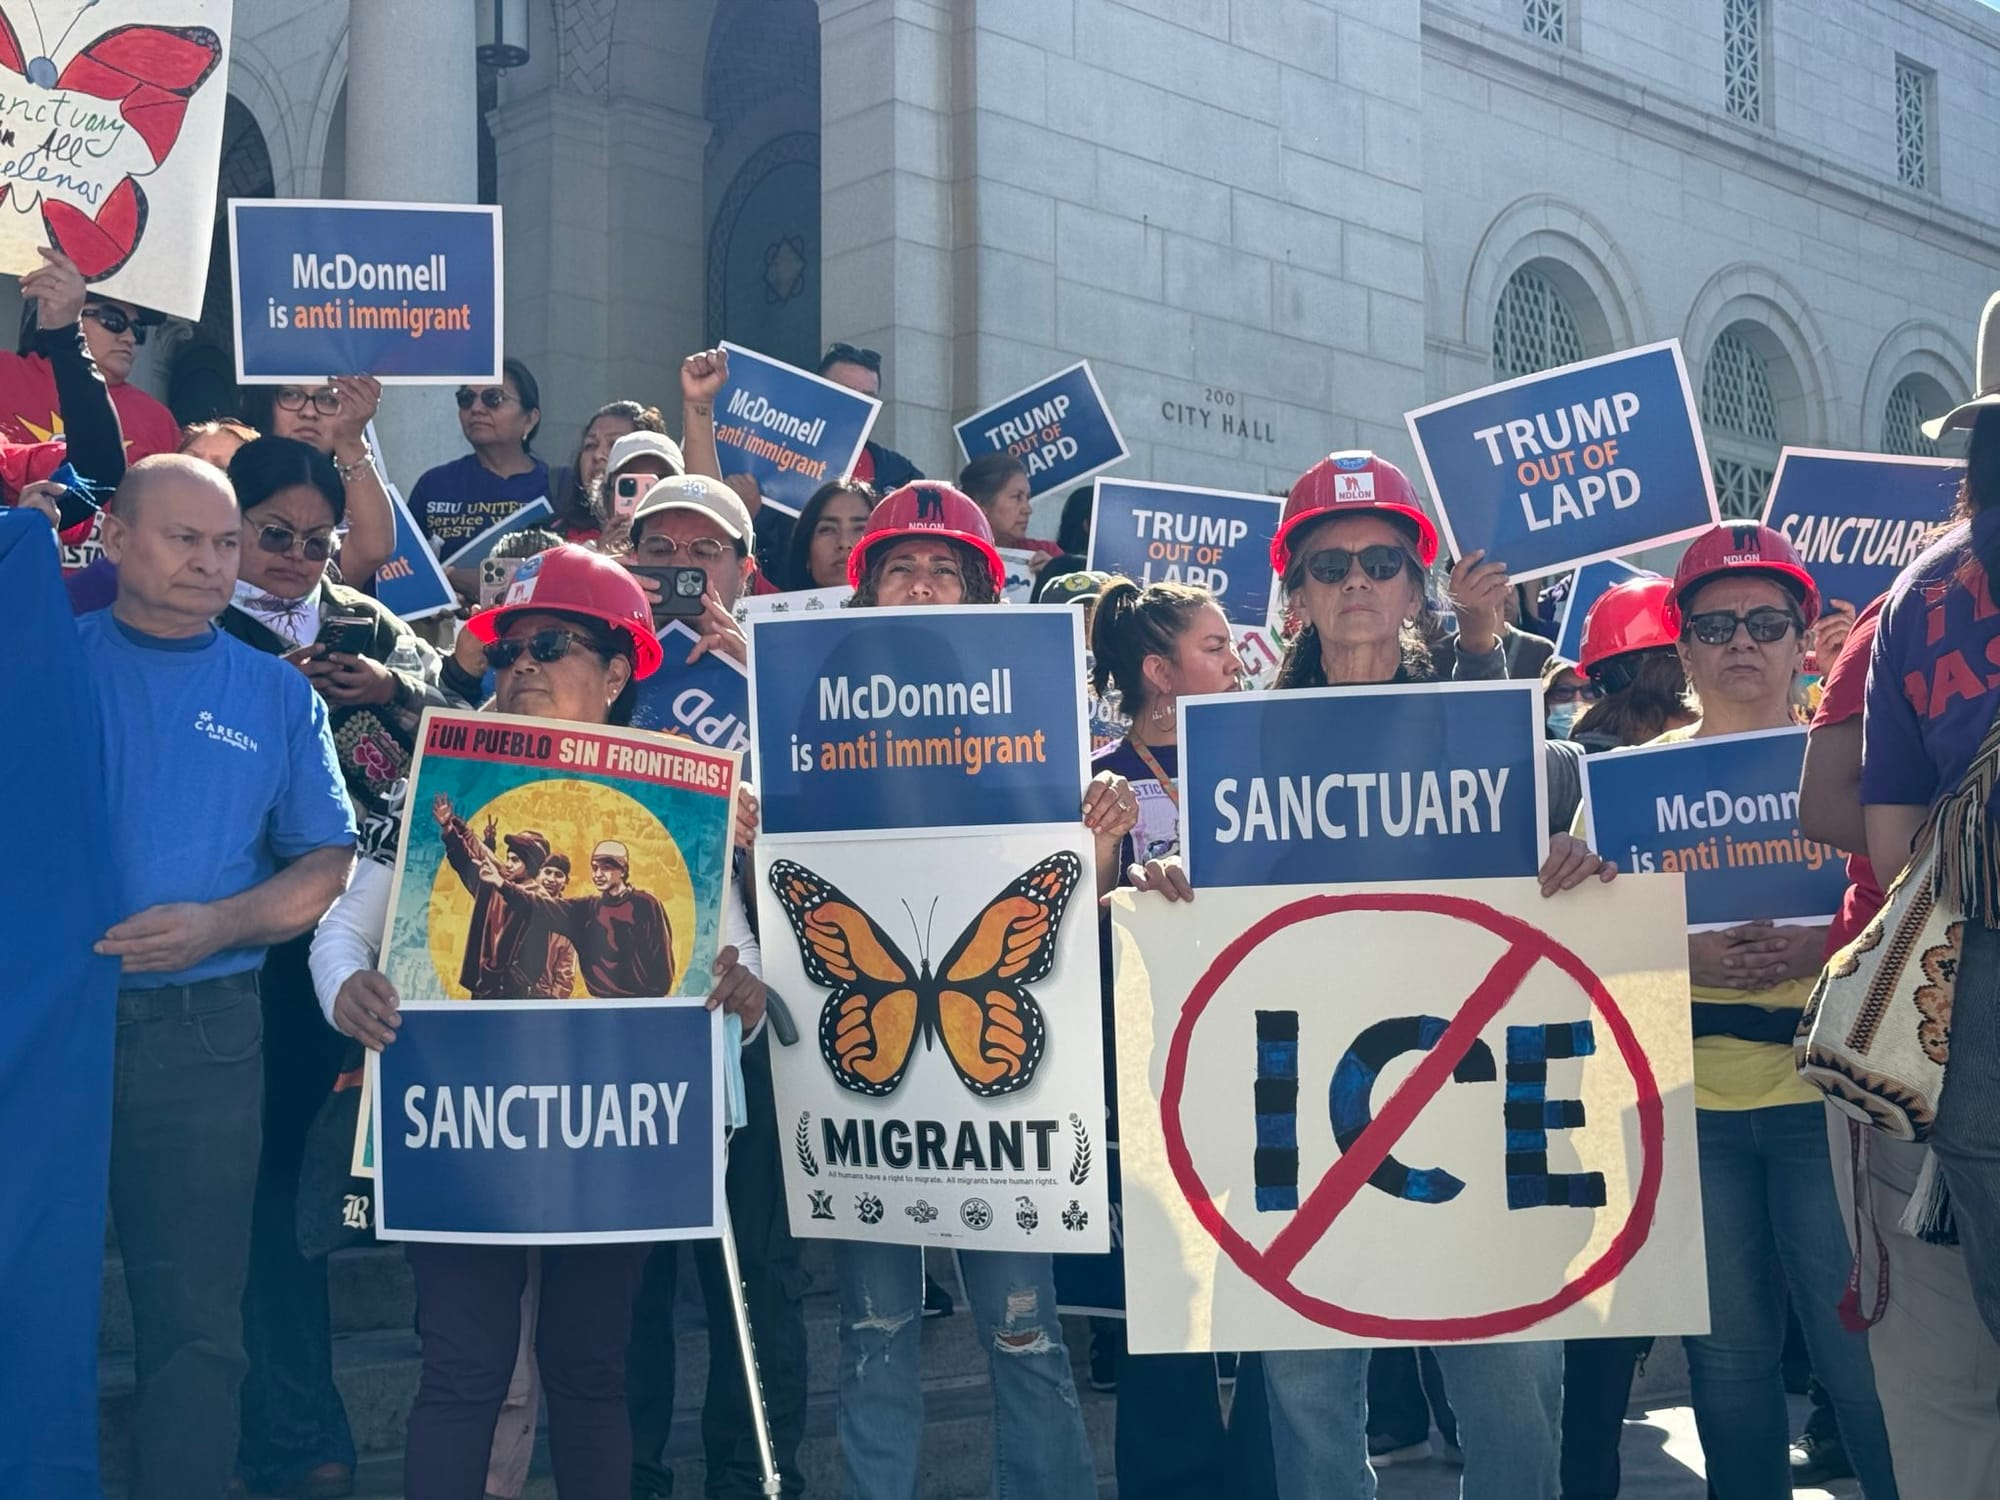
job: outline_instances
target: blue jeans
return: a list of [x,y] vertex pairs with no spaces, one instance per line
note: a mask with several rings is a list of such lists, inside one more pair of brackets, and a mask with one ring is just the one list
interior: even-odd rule
[[1869,1500],[1893,1500],[1897,1493],[1865,1335],[1844,1329],[1837,1313],[1851,1261],[1834,1188],[1823,1105],[1804,1103],[1741,1111],[1696,1111],[1710,1309],[1711,1334],[1686,1340],[1694,1409],[1713,1494],[1720,1500],[1762,1500],[1789,1495],[1789,1421],[1781,1372],[1788,1295],[1802,1327],[1814,1371],[1833,1401],[1844,1445]]
[[[1465,1463],[1462,1491],[1465,1500],[1555,1500],[1559,1493],[1563,1359],[1560,1342],[1433,1346],[1457,1422]],[[1287,1500],[1373,1500],[1377,1490],[1366,1447],[1366,1387],[1371,1350],[1360,1348],[1311,1351],[1269,1351],[1263,1356],[1280,1496]]]
[[[966,1252],[959,1256],[961,1275],[980,1340],[986,1345],[994,1405],[993,1495],[999,1500],[1015,1496],[1046,1500],[1096,1500],[1094,1457],[1086,1436],[1056,1307],[1051,1255],[1030,1253]],[[843,1241],[834,1246],[841,1302],[839,1432],[846,1470],[845,1493],[853,1500],[918,1500],[924,1416],[920,1374],[923,1279],[921,1250],[915,1246]]]
[[1980,1315],[1992,1336],[2000,1341],[2000,933],[1968,921],[1955,990],[1948,1067],[1931,1144],[1949,1192],[1954,1220]]

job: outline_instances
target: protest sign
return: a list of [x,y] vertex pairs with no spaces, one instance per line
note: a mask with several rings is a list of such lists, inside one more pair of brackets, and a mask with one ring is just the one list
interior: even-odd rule
[[1081,611],[962,606],[856,610],[755,618],[750,622],[753,743],[764,835],[855,834],[1076,822],[1086,741],[1080,665],[1081,655]]
[[0,180],[8,212],[0,213],[0,269],[19,276],[42,265],[36,249],[50,244],[69,256],[97,293],[189,319],[200,318],[206,287],[227,93],[232,0],[94,0],[90,7],[64,6],[67,17],[14,0],[0,6]]
[[706,746],[745,753],[750,747],[747,675],[743,667],[719,651],[706,651],[691,664],[686,659],[701,638],[683,622],[673,621],[657,633],[666,657],[660,669],[637,684],[637,697],[632,718],[633,728],[679,732]]
[[1534,879],[1207,891],[1189,907],[1121,891],[1112,896],[1128,1341],[1135,1354],[1706,1332],[1708,1313],[1694,1121],[1688,987],[1679,880],[1639,876],[1542,898]]
[[850,474],[879,412],[880,401],[725,340],[730,374],[715,403],[715,442],[724,475],[746,474],[756,480],[763,502],[794,517],[820,485]]
[[1583,626],[1590,608],[1602,594],[1618,584],[1640,577],[1659,576],[1617,559],[1606,559],[1585,564],[1572,573],[1563,603],[1555,649],[1556,657],[1572,662],[1580,661]]
[[994,453],[1007,453],[1021,460],[1027,471],[1032,496],[1070,487],[1125,458],[1128,451],[1087,361],[1072,366],[956,423],[957,440],[968,461]]
[[1078,816],[1088,767],[1081,695],[1080,611],[941,607],[756,618],[750,626],[754,756],[764,806],[756,873],[766,980],[797,1009],[820,1002],[814,1038],[773,1049],[773,1075],[793,1232],[800,1235],[993,1249],[1102,1250],[1107,1245],[1101,1010],[1096,942],[1094,841]]
[[996,548],[1005,572],[1001,593],[1004,602],[1012,604],[1029,603],[1036,580],[1036,574],[1031,564],[1037,554],[1030,549]]
[[1181,582],[1210,589],[1233,625],[1262,627],[1268,623],[1275,588],[1270,551],[1284,501],[1274,497],[1127,480],[1096,481],[1090,538],[1089,568],[1128,577],[1144,586],[1158,580]]
[[421,724],[381,966],[404,999],[649,998],[708,994],[729,870],[737,755],[639,730],[431,709]]
[[1102,1254],[1058,1254],[1054,1259],[1054,1278],[1059,1310],[1063,1315],[1125,1317],[1124,1243],[1121,1225],[1122,1211],[1122,1192],[1118,1142],[1107,1142],[1105,1161],[1109,1205],[1108,1216],[1110,1249]]
[[288,200],[231,200],[229,210],[234,299],[236,379],[243,384],[321,383],[329,372],[370,374],[386,384],[500,384],[504,346],[500,209],[495,206]]
[[400,492],[385,482],[396,530],[395,549],[374,575],[374,591],[379,602],[400,618],[414,620],[455,608],[458,597],[410,514]]
[[1451,555],[1462,558],[1476,549],[1505,564],[1516,582],[1693,535],[1719,519],[1699,423],[1679,344],[1670,340],[1496,384],[1405,414]]
[[1966,466],[1959,460],[1838,452],[1788,447],[1783,450],[1766,501],[1762,521],[1791,540],[1825,600],[1842,600],[1859,610],[1888,589],[1899,573],[1921,554],[1936,528],[1949,519]]
[[571,1000],[558,1004],[405,1002],[394,1046],[369,1054],[376,1163],[377,1234],[382,1239],[501,1244],[573,1244],[717,1237],[723,1226],[723,1018],[697,1001]]
[[498,543],[506,537],[529,528],[542,526],[553,517],[553,509],[546,497],[538,497],[519,507],[511,514],[479,531],[443,559],[443,566],[448,569],[475,569],[490,556]]
[[1585,758],[1583,768],[1590,847],[1631,873],[1678,872],[1686,876],[1688,921],[1695,931],[1759,919],[1810,923],[1828,920],[1839,908],[1847,884],[1841,853],[1802,834],[1797,813],[1807,729],[1794,727],[1649,745]]
[[1376,879],[1425,880],[1534,873],[1546,853],[1544,735],[1538,685],[1530,681],[1323,688],[1274,694],[1218,694],[1179,699],[1182,858],[1190,879],[1202,888]]
[[1270,628],[1263,626],[1240,626],[1235,633],[1237,650],[1245,668],[1244,687],[1252,690],[1269,688],[1273,684],[1285,650],[1284,644]]
[[854,591],[851,585],[842,584],[835,586],[761,594],[746,593],[740,596],[734,612],[739,622],[748,622],[751,618],[796,613],[817,613],[845,607]]

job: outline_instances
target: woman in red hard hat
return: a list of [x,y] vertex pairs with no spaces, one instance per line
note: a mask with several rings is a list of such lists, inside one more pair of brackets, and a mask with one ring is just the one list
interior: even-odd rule
[[848,581],[855,589],[852,607],[993,603],[999,601],[1006,576],[984,510],[955,487],[938,481],[917,481],[890,492],[871,511],[863,534],[846,561]]
[[1606,591],[1594,602],[1584,620],[1578,665],[1604,694],[1579,717],[1569,737],[1590,753],[1647,742],[1665,730],[1693,722],[1696,713],[1685,705],[1687,687],[1677,648],[1677,632],[1666,620],[1673,587],[1671,579],[1649,575],[1628,580]]
[[[1271,556],[1291,606],[1305,621],[1278,670],[1277,689],[1434,680],[1430,658],[1412,628],[1424,600],[1425,570],[1437,555],[1437,535],[1402,470],[1369,451],[1331,454],[1302,475],[1287,500]],[[1459,1421],[1468,1496],[1555,1496],[1559,1491],[1562,1352],[1559,1342],[1443,1346],[1435,1350]],[[1279,1494],[1287,1499],[1373,1493],[1366,1434],[1368,1349],[1274,1350],[1262,1355]],[[1452,571],[1462,642],[1453,670],[1454,679],[1505,677],[1500,637],[1507,590],[1505,570],[1473,553]],[[1568,832],[1554,832],[1540,878],[1545,896],[1616,872]],[[1565,829],[1579,799],[1581,753],[1564,741],[1548,741],[1546,751],[1550,804]],[[1193,897],[1184,872],[1172,861],[1154,861],[1131,873],[1133,885],[1177,900]]]
[[[659,668],[662,656],[645,594],[632,574],[609,556],[565,544],[525,561],[500,604],[473,616],[464,627],[497,677],[491,712],[601,725],[628,725],[639,681]],[[483,1494],[497,1419],[516,1363],[527,1252],[520,1246],[414,1242],[405,1247],[416,1285],[423,1368],[406,1439],[405,1487],[411,1495],[472,1497]],[[540,1247],[540,1305],[534,1346],[549,1405],[556,1485],[565,1496],[623,1497],[632,1485],[632,1441],[624,1377],[634,1301],[651,1243]],[[353,934],[381,931],[387,908],[387,882],[360,879],[372,866],[363,861],[354,884],[329,915],[313,948],[315,979],[335,1027],[377,1050],[394,1042],[399,997]],[[735,883],[730,883],[710,1005],[739,1017],[748,1028],[761,1022],[765,997],[760,979],[738,956],[755,950]]]
[[[1097,1490],[1092,1452],[1082,1419],[1057,1306],[1052,1257],[1049,1253],[960,1251],[959,1269],[985,1349],[994,1396],[994,1491],[1053,1500],[1094,1500]],[[914,1500],[920,1494],[922,1395],[918,1345],[923,1301],[922,1252],[918,1246],[838,1239],[833,1245],[841,1297],[839,1426],[847,1494],[878,1500]],[[961,491],[938,481],[917,481],[890,492],[876,507],[848,562],[854,608],[998,604],[1005,574],[983,511]],[[1137,822],[1137,803],[1125,778],[1102,772],[1087,785],[1081,815],[1096,844],[1099,896],[1117,880],[1122,842]]]
[[[1845,1445],[1866,1494],[1879,1500],[1897,1493],[1865,1336],[1844,1327],[1839,1315],[1850,1259],[1833,1181],[1822,1095],[1797,1077],[1791,1042],[1824,951],[1824,927],[1754,922],[1689,936],[1698,1161],[1703,1203],[1711,1334],[1686,1339],[1695,1414],[1711,1483],[1719,1496],[1782,1494],[1789,1490],[1789,1428],[1781,1372],[1787,1300],[1798,1315],[1817,1375],[1832,1399]],[[1739,521],[1698,535],[1681,559],[1663,606],[1698,717],[1655,738],[1654,744],[1791,727],[1796,721],[1792,694],[1822,600],[1790,541],[1772,528]]]

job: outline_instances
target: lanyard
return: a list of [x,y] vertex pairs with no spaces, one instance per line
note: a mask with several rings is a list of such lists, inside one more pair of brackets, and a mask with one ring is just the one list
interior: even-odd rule
[[1157,781],[1173,806],[1178,810],[1179,804],[1178,793],[1173,779],[1163,768],[1147,746],[1127,735],[1127,741]]

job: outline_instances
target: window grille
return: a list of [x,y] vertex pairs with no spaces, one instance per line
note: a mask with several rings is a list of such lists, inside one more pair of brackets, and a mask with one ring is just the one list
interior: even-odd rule
[[1927,70],[1899,59],[1896,66],[1896,127],[1898,178],[1904,186],[1926,190],[1931,185],[1930,140],[1930,101],[1933,75]]
[[1587,356],[1577,321],[1561,291],[1545,274],[1525,266],[1513,273],[1504,287],[1495,310],[1492,346],[1496,379],[1510,379],[1582,360]]
[[1726,106],[1731,117],[1752,123],[1761,123],[1764,117],[1762,81],[1763,0],[1724,0],[1724,77]]
[[1538,40],[1559,46],[1566,43],[1567,0],[1523,0],[1523,22],[1525,33]]

